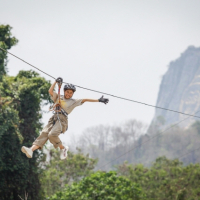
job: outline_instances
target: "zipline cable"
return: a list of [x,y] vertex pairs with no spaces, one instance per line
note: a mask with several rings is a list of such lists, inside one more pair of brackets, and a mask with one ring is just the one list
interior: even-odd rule
[[[134,147],[130,149],[114,159],[99,167],[99,169],[100,169],[117,160],[122,157],[128,153],[132,151],[138,147],[139,147],[153,139],[159,136],[165,132],[169,130],[177,125],[181,123],[189,118],[190,118],[190,116],[182,120],[175,124],[174,124],[168,128],[167,128],[163,131],[152,137],[146,141],[142,143],[141,144]],[[199,112],[200,112],[200,111],[197,111],[195,114]],[[198,150],[200,148],[199,146]]]
[[[200,116],[193,115],[174,110],[161,107],[153,105],[138,101],[122,97],[118,96],[103,92],[87,88],[81,86],[75,85],[76,87],[90,91],[103,94],[106,95],[116,98],[132,102],[140,104],[147,106],[156,108],[172,112],[181,114],[193,117],[200,118]],[[54,79],[56,79],[56,78],[47,73],[43,71],[31,64],[27,62],[15,55],[4,49],[0,47],[0,49],[6,52],[20,60],[25,63],[36,69],[50,77]],[[64,82],[62,83],[67,83],[65,82]]]

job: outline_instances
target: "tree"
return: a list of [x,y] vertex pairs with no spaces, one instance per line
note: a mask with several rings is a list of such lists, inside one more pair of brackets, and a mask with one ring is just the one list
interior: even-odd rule
[[84,177],[88,176],[91,173],[95,166],[97,162],[97,160],[89,158],[89,155],[84,155],[78,148],[78,152],[76,154],[72,152],[68,152],[68,156],[66,160],[60,160],[60,158],[59,151],[52,149],[49,152],[50,161],[42,163],[42,167],[44,171],[41,177],[40,177],[42,188],[45,194],[45,196],[50,196],[56,192],[57,191],[61,190],[66,184],[70,184],[74,181],[78,181]]
[[200,134],[200,121],[198,121],[194,122],[191,126],[192,128],[196,129],[197,133]]
[[[98,158],[99,162],[98,163],[97,168],[101,166],[103,162],[104,163],[108,162],[112,160],[121,154],[127,151],[132,148],[138,138],[146,132],[147,126],[143,123],[139,121],[134,120],[130,120],[125,123],[117,125],[111,126],[107,126],[101,125],[93,127],[86,129],[80,137],[77,143],[72,146],[77,146],[82,149],[84,153],[88,153],[94,158]],[[115,164],[121,163],[125,160],[131,161],[134,160],[132,154],[127,154],[113,163],[110,162],[104,169],[108,170]]]
[[[13,28],[8,25],[0,25],[0,47],[4,48],[5,50],[9,49],[13,46],[17,44],[18,40],[14,37],[12,37],[11,30]],[[3,74],[4,75],[5,75],[7,70],[6,71],[7,59],[7,53],[4,51],[0,50],[0,81],[2,81]]]
[[50,198],[48,199],[53,200],[63,200],[67,199],[74,200],[112,200],[116,199],[121,200],[137,200],[144,199],[144,195],[141,189],[138,184],[133,183],[127,179],[123,177],[117,176],[116,172],[111,171],[106,173],[107,172],[103,172],[99,171],[83,179],[78,183],[74,183],[70,186],[66,186],[66,187],[63,191],[59,192],[58,192]]
[[171,160],[164,157],[158,157],[155,161],[151,167],[149,168],[144,167],[142,164],[132,165],[126,162],[122,164],[117,167],[117,171],[118,175],[123,176],[127,178],[131,181],[136,183],[140,185],[146,195],[147,199],[156,199],[169,200],[173,199],[178,200],[186,200],[200,199],[200,191],[199,187],[200,181],[200,166],[199,164],[184,166],[182,162],[177,159]]
[[0,83],[1,111],[0,116],[0,158],[0,195],[2,200],[19,199],[18,194],[23,198],[25,191],[28,193],[30,200],[41,200],[41,189],[39,179],[41,171],[39,167],[39,160],[43,154],[35,153],[32,159],[28,159],[20,150],[22,145],[30,146],[34,140],[38,135],[42,125],[40,121],[41,117],[41,106],[44,99],[47,103],[50,101],[48,91],[50,83],[33,71],[20,71],[16,77],[11,77],[6,75],[2,77],[2,81]]

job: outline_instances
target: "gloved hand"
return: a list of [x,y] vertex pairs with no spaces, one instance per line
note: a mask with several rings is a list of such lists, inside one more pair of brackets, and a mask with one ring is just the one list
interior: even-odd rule
[[103,98],[103,95],[99,100],[98,98],[99,102],[101,102],[105,104],[107,104],[109,101],[109,99],[105,98]]
[[64,80],[60,77],[59,76],[56,80],[57,83],[62,83],[63,81]]

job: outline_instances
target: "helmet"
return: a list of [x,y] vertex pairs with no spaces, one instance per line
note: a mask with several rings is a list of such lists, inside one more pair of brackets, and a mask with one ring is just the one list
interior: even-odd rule
[[74,93],[76,91],[76,87],[72,84],[66,84],[64,87],[64,91],[67,90],[73,90]]

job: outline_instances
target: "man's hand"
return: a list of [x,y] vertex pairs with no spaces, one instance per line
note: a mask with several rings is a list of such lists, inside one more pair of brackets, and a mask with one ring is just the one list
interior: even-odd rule
[[56,80],[57,83],[62,83],[63,81],[64,80],[60,77],[59,76]]
[[103,95],[99,100],[98,98],[99,102],[101,102],[105,104],[107,104],[109,101],[109,99],[105,98],[103,98]]

